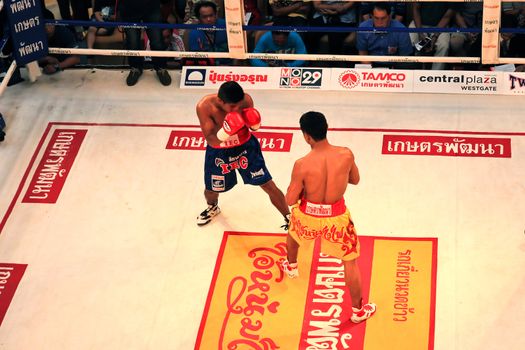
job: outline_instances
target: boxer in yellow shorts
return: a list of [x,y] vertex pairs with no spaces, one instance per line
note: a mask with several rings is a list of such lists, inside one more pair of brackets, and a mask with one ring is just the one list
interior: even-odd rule
[[321,251],[326,254],[336,257],[344,261],[348,261],[356,259],[360,253],[359,241],[349,212],[345,205],[344,198],[333,204],[327,204],[313,203],[306,200],[302,199],[299,204],[293,205],[289,229],[289,233],[298,244],[309,243],[319,238],[321,241]]
[[292,207],[290,224],[287,239],[287,259],[282,259],[280,266],[291,279],[299,276],[297,265],[298,251],[301,244],[319,239],[321,243],[321,252],[339,258],[343,261],[346,285],[349,290],[352,300],[352,309],[353,313],[350,320],[355,323],[364,321],[371,317],[376,311],[376,305],[372,303],[363,304],[361,288],[361,277],[357,262],[359,255],[359,243],[353,223],[344,201],[344,194],[349,183],[356,185],[360,179],[359,171],[351,150],[345,147],[334,146],[330,144],[326,138],[328,126],[324,115],[318,112],[309,112],[302,115],[300,121],[301,130],[305,140],[311,147],[311,151],[305,156],[296,161],[292,172],[291,181],[286,194],[286,203]]

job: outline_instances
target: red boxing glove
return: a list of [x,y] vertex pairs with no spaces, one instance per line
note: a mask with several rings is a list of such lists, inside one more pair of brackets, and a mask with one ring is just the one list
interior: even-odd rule
[[217,136],[220,141],[225,141],[228,137],[237,133],[241,128],[245,126],[245,123],[240,113],[236,112],[229,112],[225,117],[223,123],[223,127],[217,132]]
[[261,116],[258,110],[254,108],[246,108],[244,109],[243,110],[243,117],[246,124],[250,129],[255,131],[259,129],[261,125]]

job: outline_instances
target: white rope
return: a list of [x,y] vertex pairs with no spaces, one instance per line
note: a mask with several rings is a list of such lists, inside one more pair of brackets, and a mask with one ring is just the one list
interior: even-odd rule
[[0,95],[1,97],[8,84],[17,66],[15,60],[13,60],[3,79],[3,80],[0,85]]
[[[382,56],[348,55],[328,55],[306,54],[285,54],[245,53],[243,59],[260,59],[283,60],[333,61],[343,61],[358,62],[362,61],[381,62],[420,62],[425,63],[429,62],[460,63],[480,63],[480,57],[446,57],[424,56]],[[49,53],[71,55],[69,54],[85,55],[122,56],[149,57],[164,57],[171,58],[178,57],[201,58],[231,58],[228,52],[190,52],[168,51],[152,51],[130,50],[94,49],[90,49],[70,48],[66,49],[62,48],[49,48]]]

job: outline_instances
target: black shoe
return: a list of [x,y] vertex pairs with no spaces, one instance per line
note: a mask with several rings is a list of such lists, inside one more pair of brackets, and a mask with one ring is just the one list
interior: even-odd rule
[[156,73],[161,84],[165,86],[169,86],[171,84],[172,80],[167,70],[163,68],[156,70]]
[[132,68],[130,71],[126,80],[127,85],[130,86],[134,86],[137,82],[139,78],[142,74],[142,70],[141,70],[137,68]]

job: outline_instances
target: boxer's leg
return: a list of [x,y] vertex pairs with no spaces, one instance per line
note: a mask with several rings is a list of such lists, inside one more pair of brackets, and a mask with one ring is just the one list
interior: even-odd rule
[[362,304],[361,274],[357,262],[357,258],[349,261],[343,261],[345,274],[345,283],[350,292],[352,303],[352,309],[353,313],[350,320],[354,323],[359,323],[365,321],[375,313],[376,309],[376,305],[372,303]]
[[279,211],[284,217],[288,224],[289,216],[290,212],[283,193],[276,185],[272,179],[260,186],[268,195],[272,203]]
[[208,207],[202,212],[201,212],[197,218],[197,226],[201,226],[205,225],[211,221],[214,217],[220,213],[220,209],[218,206],[218,201],[219,193],[206,189],[205,188],[204,194]]

